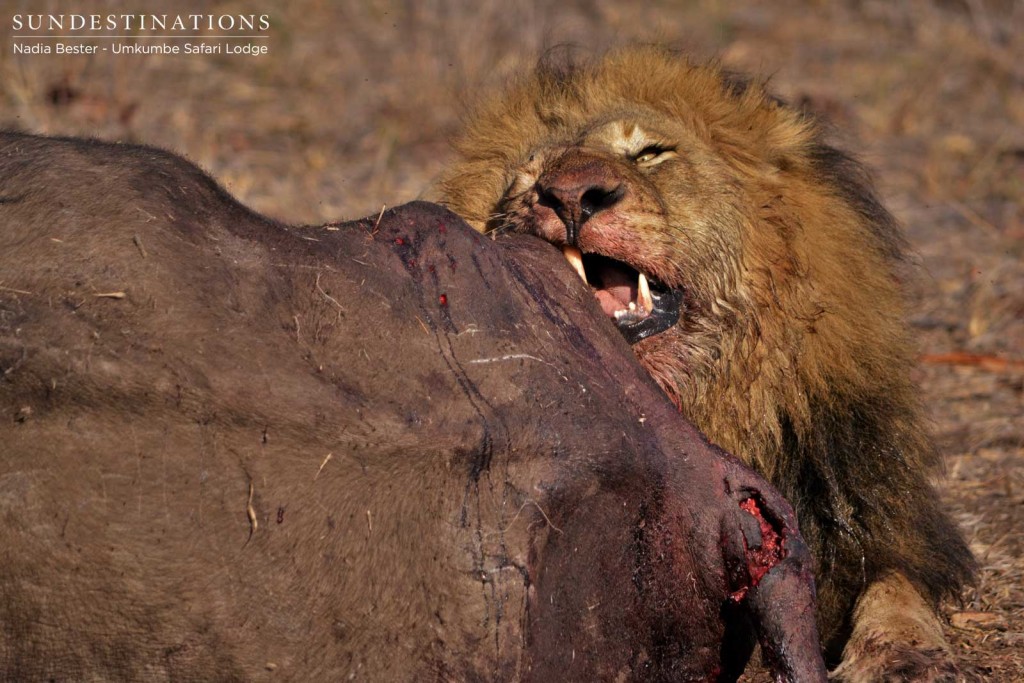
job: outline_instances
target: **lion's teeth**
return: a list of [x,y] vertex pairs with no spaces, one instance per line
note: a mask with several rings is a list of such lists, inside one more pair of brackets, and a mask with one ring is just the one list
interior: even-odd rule
[[568,245],[562,245],[562,252],[565,257],[584,282],[588,282],[583,265],[581,252],[578,248]]
[[647,277],[641,272],[638,279],[638,301],[641,307],[645,312],[650,313],[654,309],[653,301]]

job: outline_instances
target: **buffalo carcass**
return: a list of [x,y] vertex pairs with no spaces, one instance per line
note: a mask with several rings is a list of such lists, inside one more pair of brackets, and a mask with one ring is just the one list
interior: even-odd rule
[[275,223],[242,207],[192,164],[152,148],[5,134],[0,139],[0,672],[4,680],[732,680],[742,671],[756,638],[780,679],[822,680],[808,559],[789,506],[765,482],[712,445],[675,413],[554,247],[533,238],[486,239],[437,206],[416,202],[352,223],[300,228]]

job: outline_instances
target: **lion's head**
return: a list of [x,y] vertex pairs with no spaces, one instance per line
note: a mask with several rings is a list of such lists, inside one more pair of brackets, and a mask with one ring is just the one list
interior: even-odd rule
[[852,601],[871,577],[895,568],[914,580],[931,598],[954,591],[970,573],[970,555],[936,502],[924,471],[935,455],[919,422],[917,400],[909,378],[912,359],[897,280],[904,269],[903,240],[895,221],[877,200],[862,166],[826,143],[817,122],[769,95],[762,83],[741,80],[714,64],[697,64],[661,47],[632,47],[581,64],[540,67],[476,106],[455,145],[457,157],[439,183],[441,200],[480,230],[534,233],[562,249],[665,392],[713,440],[756,466],[792,500],[819,562],[826,635],[836,635]]
[[815,123],[769,96],[761,85],[741,81],[714,65],[694,64],[660,48],[629,48],[592,63],[565,68],[540,68],[497,98],[483,103],[456,144],[460,159],[441,180],[445,202],[479,229],[531,232],[561,247],[586,277],[603,308],[633,344],[638,357],[672,399],[720,443],[772,470],[766,457],[783,438],[782,420],[807,423],[810,397],[830,394],[837,380],[845,392],[875,391],[881,374],[904,378],[907,364],[893,267],[901,247],[889,216],[872,197],[856,164],[824,144]]

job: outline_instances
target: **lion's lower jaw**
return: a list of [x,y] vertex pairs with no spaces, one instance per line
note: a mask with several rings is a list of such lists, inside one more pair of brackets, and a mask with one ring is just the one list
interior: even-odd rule
[[943,635],[939,617],[919,592],[901,573],[890,573],[869,586],[858,600],[853,619],[853,631],[844,649],[841,664],[830,674],[830,680],[840,683],[901,683],[910,681],[920,683],[951,683],[966,680],[958,666]]

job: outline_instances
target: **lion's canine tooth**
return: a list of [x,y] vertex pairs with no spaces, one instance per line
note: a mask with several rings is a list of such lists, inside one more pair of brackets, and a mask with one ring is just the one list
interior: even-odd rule
[[587,279],[583,265],[581,252],[578,248],[568,245],[562,245],[562,251],[564,256],[581,278],[586,283]]
[[652,295],[651,294],[647,277],[641,272],[638,279],[638,301],[641,307],[645,312],[650,313],[654,308]]

